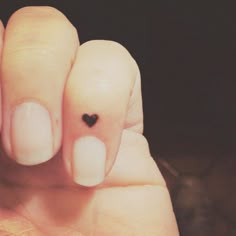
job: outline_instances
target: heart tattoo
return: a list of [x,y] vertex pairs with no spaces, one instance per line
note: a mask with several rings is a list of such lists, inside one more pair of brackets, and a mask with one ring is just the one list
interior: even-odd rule
[[91,115],[85,114],[82,116],[82,120],[90,127],[91,127],[96,123],[98,119],[98,115],[95,114]]

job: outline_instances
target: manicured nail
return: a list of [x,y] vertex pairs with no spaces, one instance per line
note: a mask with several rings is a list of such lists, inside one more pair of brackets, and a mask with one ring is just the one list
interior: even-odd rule
[[106,149],[105,145],[102,141],[95,137],[91,136],[85,136],[75,141],[73,149],[73,160],[72,165],[74,180],[77,183],[84,186],[94,186],[100,183],[104,180],[105,173],[106,153]]
[[14,155],[17,162],[24,165],[33,165],[45,162],[51,158],[53,154],[53,140],[52,133],[51,120],[48,111],[44,107],[39,104],[32,102],[26,102],[17,106],[14,111],[12,116],[11,137]]

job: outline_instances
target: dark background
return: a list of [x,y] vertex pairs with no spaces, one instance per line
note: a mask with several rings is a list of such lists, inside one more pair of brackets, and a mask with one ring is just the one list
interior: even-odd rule
[[220,152],[231,152],[235,150],[236,130],[235,80],[236,46],[236,20],[235,7],[227,1],[214,2],[208,1],[176,1],[172,0],[158,1],[141,1],[137,0],[117,1],[25,1],[0,1],[0,17],[5,24],[12,13],[23,6],[32,5],[51,5],[62,11],[77,28],[79,32],[81,43],[93,39],[106,39],[118,41],[126,47],[137,61],[141,69],[145,122],[145,135],[150,142],[151,150],[154,154],[162,154],[169,151],[176,152],[186,152],[193,153],[204,152],[211,149]]

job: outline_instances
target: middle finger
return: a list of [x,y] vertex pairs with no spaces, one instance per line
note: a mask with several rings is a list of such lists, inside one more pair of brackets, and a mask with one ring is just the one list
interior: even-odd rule
[[19,163],[26,165],[35,165],[47,161],[57,152],[61,145],[62,135],[62,105],[64,85],[74,59],[79,42],[76,30],[62,13],[55,9],[50,7],[27,7],[19,10],[13,14],[8,23],[6,28],[4,45],[3,49],[2,72],[3,112],[3,127],[2,138],[5,149],[9,156]]

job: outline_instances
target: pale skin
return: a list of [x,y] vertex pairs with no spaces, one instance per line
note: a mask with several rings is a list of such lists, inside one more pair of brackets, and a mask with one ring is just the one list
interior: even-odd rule
[[[143,120],[140,75],[137,64],[128,52],[119,44],[109,41],[91,41],[81,46],[77,32],[66,17],[56,9],[48,7],[27,7],[19,10],[12,15],[5,29],[1,23],[0,30],[1,72],[2,114],[1,126],[2,142],[0,162],[0,235],[37,235],[130,236],[175,236],[179,235],[168,191],[164,180],[149,151],[148,143],[143,135]],[[84,113],[99,115],[95,125],[89,127],[81,118]],[[82,157],[91,152],[91,160]],[[44,108],[44,114],[40,113],[40,109]],[[46,121],[49,113],[50,122]],[[83,146],[79,141],[83,140]]]

